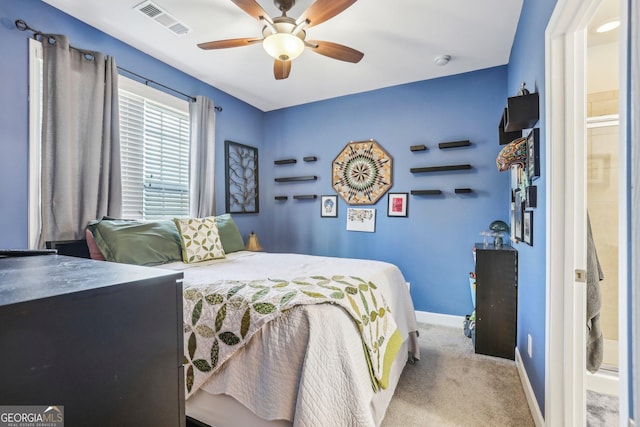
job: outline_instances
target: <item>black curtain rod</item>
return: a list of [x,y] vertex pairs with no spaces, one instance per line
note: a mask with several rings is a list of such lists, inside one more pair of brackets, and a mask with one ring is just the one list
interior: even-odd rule
[[[153,84],[164,88],[180,95],[192,101],[195,101],[195,97],[189,95],[167,86],[145,77],[141,75],[129,70],[122,67],[118,66],[118,70],[122,71],[135,76],[145,81],[145,84]],[[24,20],[20,19],[15,21],[15,25],[18,30],[23,31],[29,31],[33,33],[35,39],[43,34],[41,31],[31,28]],[[222,111],[222,106],[215,106],[214,109],[218,112]]]
[[34,35],[34,39],[37,39],[37,37],[42,35],[43,34],[41,31],[33,29],[34,28],[29,27],[27,23],[23,20],[19,19],[15,21],[15,25],[18,30],[23,31],[29,31],[33,33]]
[[[189,95],[167,86],[145,77],[141,75],[129,70],[122,67],[118,66],[118,70],[122,71],[135,76],[145,81],[146,85],[150,83],[164,88],[173,92],[181,95],[192,101],[195,101],[195,97]],[[215,106],[214,109],[218,112],[222,111],[222,106]]]

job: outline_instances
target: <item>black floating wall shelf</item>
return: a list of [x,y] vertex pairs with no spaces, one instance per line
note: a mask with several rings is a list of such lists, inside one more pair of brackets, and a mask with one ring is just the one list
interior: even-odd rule
[[533,128],[538,121],[539,117],[539,97],[538,93],[531,93],[529,94],[516,96],[507,98],[507,107],[504,111],[504,131],[507,132],[520,131],[518,130]]
[[412,173],[435,172],[447,171],[462,170],[466,170],[471,169],[471,164],[462,164],[460,165],[439,166],[425,167],[421,167],[411,168],[410,171]]
[[466,194],[471,193],[474,191],[470,188],[455,188],[455,190],[454,190],[456,194]]
[[274,163],[275,165],[294,164],[298,161],[295,159],[282,159],[280,160],[275,160]]
[[424,151],[427,149],[426,145],[414,145],[409,147],[412,152],[419,151]]
[[287,177],[275,178],[275,182],[285,182],[304,181],[308,181],[317,180],[318,176],[298,176],[296,177]]
[[504,128],[505,118],[507,113],[507,109],[505,107],[503,115],[500,120],[498,131],[499,135],[499,145],[505,145],[510,143],[516,139],[522,136],[522,132],[518,131],[506,132]]
[[441,190],[435,189],[432,189],[428,190],[411,190],[411,194],[414,195],[439,195],[443,192]]
[[317,197],[317,195],[295,195],[294,194],[293,199],[300,200],[309,200],[316,199]]
[[275,200],[280,201],[284,201],[288,199],[288,196],[275,196]]
[[447,142],[439,143],[439,145],[438,145],[440,149],[454,148],[459,147],[464,147],[469,146],[471,145],[470,141],[466,140],[461,141]]
[[317,157],[315,156],[308,156],[303,158],[304,162],[313,162],[317,161]]

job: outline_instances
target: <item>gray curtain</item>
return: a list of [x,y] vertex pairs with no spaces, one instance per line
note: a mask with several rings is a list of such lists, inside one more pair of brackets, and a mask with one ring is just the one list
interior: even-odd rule
[[640,325],[640,271],[639,267],[640,239],[640,195],[639,191],[640,187],[640,3],[636,0],[628,1],[629,9],[628,49],[629,55],[627,67],[628,72],[629,106],[627,120],[628,120],[629,152],[632,159],[629,163],[630,197],[628,216],[630,220],[630,242],[631,256],[629,261],[631,269],[631,310],[632,322],[628,331],[632,347],[632,356],[629,362],[631,368],[633,400],[630,408],[637,425],[639,425],[640,415],[640,358],[640,345],[639,341]]
[[41,205],[42,227],[39,243],[42,247],[46,241],[82,239],[88,221],[106,215],[117,217],[121,216],[122,195],[120,155],[117,69],[114,59],[101,53],[77,49],[70,46],[66,37],[59,35],[43,35],[43,108],[41,176]]
[[195,217],[204,217],[214,215],[216,211],[214,186],[215,182],[214,170],[215,150],[215,115],[214,104],[212,100],[203,96],[196,96],[194,101],[190,103],[190,181],[190,216]]

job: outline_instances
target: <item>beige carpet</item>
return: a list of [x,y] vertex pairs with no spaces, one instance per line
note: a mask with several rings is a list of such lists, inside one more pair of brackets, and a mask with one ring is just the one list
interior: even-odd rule
[[534,426],[534,422],[530,413],[515,364],[510,360],[474,354],[471,339],[464,336],[462,328],[452,328],[420,324],[420,334],[421,360],[413,364],[406,365],[381,427],[432,426],[436,427],[471,426],[478,427],[482,426],[501,427],[513,426],[522,427]]

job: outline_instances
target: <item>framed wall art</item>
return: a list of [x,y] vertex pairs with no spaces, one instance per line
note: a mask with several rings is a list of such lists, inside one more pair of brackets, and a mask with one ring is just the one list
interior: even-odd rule
[[338,217],[338,208],[337,210],[338,205],[337,196],[335,195],[322,195],[321,198],[321,217]]
[[526,191],[525,208],[536,208],[537,206],[537,186],[531,185],[526,188]]
[[533,211],[524,211],[522,219],[522,241],[533,247]]
[[515,242],[516,241],[515,234],[515,221],[516,223],[515,214],[515,199],[512,199],[511,203],[510,216],[510,240]]
[[388,205],[387,216],[392,217],[408,217],[408,212],[407,208],[408,204],[408,193],[388,193]]
[[519,164],[515,164],[510,166],[510,186],[512,190],[519,188],[520,184],[520,166]]
[[513,235],[514,239],[518,242],[522,241],[523,237],[523,229],[522,225],[523,217],[523,200],[520,194],[520,190],[515,190],[515,199],[513,203],[513,222],[511,226],[513,231]]
[[539,130],[538,128],[533,128],[529,133],[527,137],[526,152],[526,173],[530,183],[535,179],[539,177],[540,175]]
[[374,140],[349,142],[332,162],[332,185],[337,194],[341,197],[350,205],[373,205],[392,187],[392,157]]
[[258,155],[258,149],[250,146],[227,140],[225,142],[225,206],[226,212],[238,214],[245,213],[259,213],[259,207]]
[[347,231],[375,232],[375,223],[376,209],[370,208],[347,208],[347,223],[346,227]]

